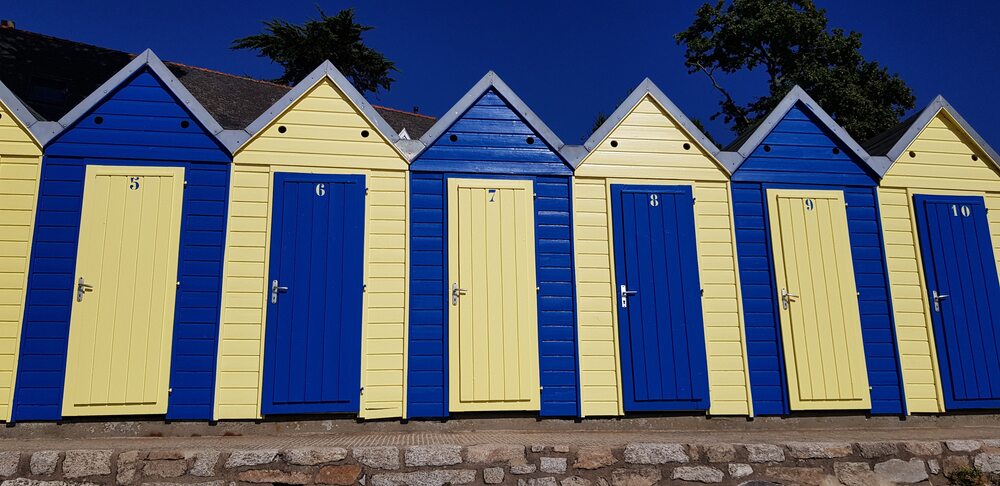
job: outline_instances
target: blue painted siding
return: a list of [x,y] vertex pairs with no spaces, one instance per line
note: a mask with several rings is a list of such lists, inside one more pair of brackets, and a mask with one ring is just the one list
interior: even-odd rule
[[[571,169],[509,106],[495,91],[489,90],[411,165],[410,192],[411,196],[411,241],[408,417],[448,417],[447,290],[446,186],[448,177],[531,179],[534,183],[537,281],[539,286],[538,304],[541,410],[543,416],[578,416],[578,379],[571,209]],[[533,137],[534,143],[528,145],[526,137]]]
[[[87,165],[154,166],[184,166],[187,185],[184,192],[178,271],[180,286],[177,292],[172,349],[168,419],[211,419],[214,386],[225,226],[230,171],[228,154],[200,125],[150,71],[141,71],[111,94],[82,120],[65,131],[45,149],[30,269],[13,416],[15,420],[56,420],[60,418],[85,173]],[[187,120],[190,125],[182,129],[181,122]],[[97,116],[104,118],[100,125],[95,122]]]
[[778,124],[733,175],[732,189],[752,393],[755,412],[760,415],[780,415],[789,413],[780,331],[767,210],[766,193],[767,188],[844,190],[850,240],[859,298],[862,330],[871,392],[873,414],[898,414],[904,412],[903,393],[890,302],[876,191],[877,179],[863,163],[846,154],[850,151],[797,104]]

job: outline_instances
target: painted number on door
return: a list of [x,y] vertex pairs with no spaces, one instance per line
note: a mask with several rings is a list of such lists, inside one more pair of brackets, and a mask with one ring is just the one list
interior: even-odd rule
[[649,196],[649,202],[650,206],[655,207],[659,206],[660,205],[659,196],[656,194],[652,194],[650,195]]
[[495,198],[497,191],[496,189],[488,189],[488,193],[490,197],[489,202],[491,203],[495,202]]
[[960,215],[963,217],[969,217],[971,214],[971,208],[967,205],[958,206],[953,204],[951,207],[953,211],[953,216],[956,217]]
[[140,187],[140,177],[129,177],[129,186],[128,184],[129,189],[134,191],[139,189]]
[[315,187],[315,192],[317,196],[321,197],[325,196],[326,192],[325,183],[317,183]]
[[815,204],[813,199],[809,198],[806,198],[804,204],[805,204],[805,208],[810,211],[814,210]]

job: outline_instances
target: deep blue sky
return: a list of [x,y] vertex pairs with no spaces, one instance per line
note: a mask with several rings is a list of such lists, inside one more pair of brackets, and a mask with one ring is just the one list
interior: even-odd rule
[[[495,70],[566,143],[579,143],[588,136],[596,112],[609,112],[647,75],[689,116],[706,120],[715,110],[719,99],[704,77],[686,74],[681,50],[671,36],[686,27],[703,0],[600,1],[446,0],[416,1],[244,0],[240,1],[186,0],[126,0],[50,1],[6,1],[0,17],[14,19],[19,28],[137,53],[150,46],[163,59],[256,77],[277,77],[280,68],[252,53],[228,49],[232,39],[260,32],[262,20],[279,17],[296,23],[315,16],[317,4],[330,14],[355,5],[360,22],[377,27],[366,36],[367,43],[395,61],[400,70],[391,91],[370,97],[373,102],[405,110],[419,105],[421,114],[441,115],[488,70]],[[943,8],[941,0],[816,0],[829,11],[832,26],[862,32],[865,55],[900,73],[915,91],[918,109],[942,93],[991,144],[1000,148],[1000,120],[996,93],[1000,69],[1000,2],[988,0],[954,0]],[[754,77],[746,77],[734,91],[744,99],[762,92],[766,85]],[[734,137],[720,121],[707,123],[712,134],[724,144]]]

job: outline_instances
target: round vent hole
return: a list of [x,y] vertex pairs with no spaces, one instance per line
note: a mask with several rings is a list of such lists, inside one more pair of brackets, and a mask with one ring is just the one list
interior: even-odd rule
[[533,137],[527,137],[526,141],[528,145],[534,144],[535,140]]
[[974,161],[978,161],[979,159],[977,155],[973,154],[971,157],[972,160]]
[[833,148],[832,150],[833,154],[840,154],[840,152],[841,152],[839,148]]
[[363,130],[361,131],[361,135],[363,138],[367,138],[370,134],[368,130]]
[[190,125],[189,121],[185,120],[184,120],[180,122],[180,126],[183,128],[188,128]]
[[688,143],[684,143],[683,145],[683,149],[685,150],[689,150],[691,149],[691,145]]
[[611,147],[618,147],[618,141],[616,140],[612,140],[610,143]]
[[449,140],[452,142],[456,142],[458,139],[457,135],[453,135],[455,134],[451,135],[450,134]]
[[771,146],[769,145],[764,145],[764,147],[763,147],[765,152],[771,152]]
[[287,127],[285,126],[279,126],[278,128],[278,132],[280,133],[284,133],[287,131]]
[[914,151],[910,151],[908,155],[910,156],[908,157],[914,158],[916,157],[916,153]]
[[103,117],[99,116],[98,116],[94,118],[94,123],[98,125],[102,124],[104,120]]

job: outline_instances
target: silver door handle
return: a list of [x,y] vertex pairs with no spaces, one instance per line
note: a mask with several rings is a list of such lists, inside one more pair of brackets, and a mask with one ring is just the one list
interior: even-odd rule
[[451,294],[452,299],[452,305],[455,306],[457,305],[459,297],[467,293],[467,289],[459,288],[457,283],[453,283]]
[[788,292],[784,287],[781,291],[782,305],[783,309],[788,310],[790,301],[800,298],[797,294],[792,294]]
[[950,297],[950,295],[946,294],[939,294],[936,289],[932,293],[935,312],[940,312],[941,307],[940,304],[941,301]]
[[621,308],[628,308],[628,298],[639,293],[635,290],[628,290],[626,285],[620,285],[620,290]]
[[85,283],[84,277],[79,277],[77,285],[77,302],[82,302],[85,292],[92,292],[95,288],[91,285]]
[[271,303],[276,305],[278,298],[278,293],[284,293],[288,291],[288,287],[280,286],[278,284],[278,280],[274,279],[276,280],[272,280],[271,293]]

